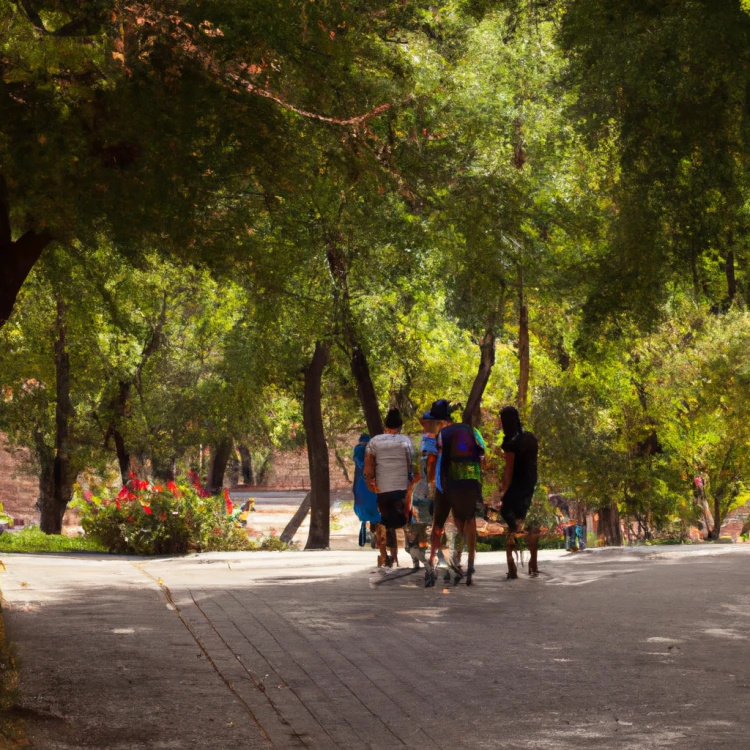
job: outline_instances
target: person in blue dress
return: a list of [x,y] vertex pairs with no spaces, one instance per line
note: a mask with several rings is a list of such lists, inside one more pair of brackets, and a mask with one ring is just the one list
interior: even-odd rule
[[354,506],[354,511],[361,523],[359,539],[359,546],[363,547],[367,542],[367,525],[369,524],[371,536],[375,539],[376,529],[381,520],[377,505],[377,495],[368,488],[364,476],[364,470],[366,449],[371,437],[367,433],[362,433],[353,452],[353,458],[355,465],[355,470],[353,486]]

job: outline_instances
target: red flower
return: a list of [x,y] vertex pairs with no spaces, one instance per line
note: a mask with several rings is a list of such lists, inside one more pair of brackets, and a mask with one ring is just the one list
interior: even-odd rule
[[82,494],[84,499],[87,503],[92,501],[93,493],[89,490],[84,490]]
[[126,520],[132,523],[133,522],[136,520],[131,516],[128,516]]
[[200,498],[206,498],[210,497],[210,494],[205,490],[201,488],[195,488],[198,489],[198,494]]
[[147,515],[152,515],[152,511],[150,507],[151,506],[145,505],[142,506],[144,511]]
[[171,494],[175,497],[179,497],[179,490],[175,482],[170,480],[167,484],[167,488]]
[[228,490],[224,489],[224,496],[226,507],[227,513],[231,516],[233,509],[233,504],[230,497]]
[[137,474],[131,470],[128,475],[130,479],[138,479]]
[[127,498],[130,493],[130,492],[127,487],[123,486],[119,493],[117,497],[118,500],[123,500],[127,499]]
[[163,487],[160,485],[153,485],[152,489],[153,491],[154,492],[159,493],[163,492]]
[[135,488],[138,490],[144,490],[148,489],[149,485],[148,481],[144,480],[136,480],[134,484],[135,484]]

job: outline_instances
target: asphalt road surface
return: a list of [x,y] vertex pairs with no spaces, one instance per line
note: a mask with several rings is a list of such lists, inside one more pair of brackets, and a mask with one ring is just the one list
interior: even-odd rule
[[505,581],[501,554],[480,554],[475,586],[423,588],[418,574],[373,587],[372,551],[217,554],[178,559],[136,560],[90,556],[1,556],[8,571],[0,577],[7,630],[21,658],[21,699],[33,748],[52,750],[76,748],[229,750],[236,748],[394,749],[655,748],[750,748],[747,710],[750,694],[750,545],[664,547],[544,554],[541,579]]

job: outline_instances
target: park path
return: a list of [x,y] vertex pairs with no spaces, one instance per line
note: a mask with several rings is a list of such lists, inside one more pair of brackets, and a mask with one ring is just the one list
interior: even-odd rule
[[740,546],[691,549],[603,550],[571,557],[546,552],[541,580],[503,581],[500,554],[480,554],[476,587],[421,589],[416,575],[371,588],[371,552],[213,554],[177,559],[136,560],[90,556],[2,556],[7,570],[1,579],[7,628],[21,658],[21,695],[33,747],[45,750],[173,748],[225,749],[286,748],[452,748],[750,748],[744,717],[750,689],[750,554]]

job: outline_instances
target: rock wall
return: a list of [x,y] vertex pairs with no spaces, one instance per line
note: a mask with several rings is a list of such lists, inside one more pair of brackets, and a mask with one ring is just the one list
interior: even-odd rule
[[[310,489],[307,449],[291,452],[274,452],[266,482],[266,486],[290,489]],[[334,450],[329,450],[330,482],[332,488],[341,488],[352,485],[337,462]],[[340,448],[339,453],[346,466],[350,479],[354,477],[354,464],[351,458],[353,446],[349,448]]]
[[[14,518],[17,525],[39,524],[39,511],[35,508],[39,493],[38,486],[38,479],[33,473],[33,468],[26,450],[10,450],[4,435],[0,432],[0,499],[4,512]],[[76,526],[78,522],[77,512],[68,509],[62,522],[67,526]]]
[[32,522],[38,523],[39,514],[35,507],[38,496],[38,479],[29,473],[28,453],[21,451],[9,451],[5,438],[0,433],[0,498],[4,511],[15,519],[22,520],[27,524]]

